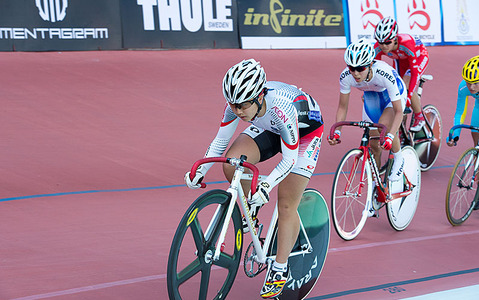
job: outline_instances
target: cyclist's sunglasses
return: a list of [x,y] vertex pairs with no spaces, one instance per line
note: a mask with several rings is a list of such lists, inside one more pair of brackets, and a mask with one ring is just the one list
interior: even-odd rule
[[393,41],[394,40],[389,40],[385,42],[378,42],[378,44],[383,45],[390,45]]
[[354,72],[355,71],[360,72],[364,71],[367,67],[368,66],[361,66],[355,67],[348,65],[348,67],[350,71],[350,72]]
[[251,100],[246,101],[241,103],[237,103],[233,104],[229,103],[229,104],[233,109],[233,107],[237,110],[244,110],[249,108],[258,100],[262,93],[260,93],[260,94]]

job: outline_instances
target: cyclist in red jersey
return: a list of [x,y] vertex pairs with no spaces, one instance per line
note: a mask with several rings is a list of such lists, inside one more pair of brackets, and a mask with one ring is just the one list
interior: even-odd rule
[[408,88],[408,106],[411,106],[414,113],[414,121],[410,129],[412,131],[418,132],[425,124],[425,120],[422,111],[420,99],[416,91],[420,77],[424,72],[428,64],[429,60],[428,52],[426,48],[418,38],[414,38],[408,34],[398,34],[398,27],[396,21],[390,17],[385,17],[377,25],[374,34],[376,41],[374,46],[376,53],[376,59],[381,59],[382,56],[387,56],[395,61],[395,66]]

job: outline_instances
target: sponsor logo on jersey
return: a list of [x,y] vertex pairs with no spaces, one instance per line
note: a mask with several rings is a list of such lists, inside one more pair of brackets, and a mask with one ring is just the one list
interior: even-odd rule
[[285,114],[281,109],[276,106],[274,106],[273,109],[276,114],[277,115],[279,119],[283,121],[283,123],[285,123],[289,120],[286,116]]
[[296,131],[292,124],[289,124],[286,126],[289,132],[291,139],[292,144],[296,144],[296,136],[295,131]]
[[315,162],[318,159],[320,150],[321,142],[321,138],[317,137],[315,137],[310,143],[307,148],[305,152],[306,156],[309,159],[313,159]]
[[310,120],[314,120],[319,122],[323,121],[321,119],[321,112],[319,111],[310,111],[309,114],[309,118]]

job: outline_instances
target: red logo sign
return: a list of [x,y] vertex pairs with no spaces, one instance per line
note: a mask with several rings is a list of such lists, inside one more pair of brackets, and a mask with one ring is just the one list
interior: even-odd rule
[[425,0],[413,0],[408,3],[407,9],[410,29],[412,29],[416,26],[423,30],[427,30],[430,26],[431,22],[431,19],[429,15],[426,11],[426,5]]
[[372,28],[375,28],[377,23],[383,18],[382,14],[379,10],[379,4],[377,0],[362,0],[361,3],[361,7],[360,9],[362,14],[361,18],[363,25],[363,29],[366,29],[370,24]]

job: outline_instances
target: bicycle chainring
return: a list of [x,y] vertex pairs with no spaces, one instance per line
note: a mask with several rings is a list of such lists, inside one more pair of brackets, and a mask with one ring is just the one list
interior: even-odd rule
[[[244,271],[246,275],[247,276],[251,278],[255,277],[256,276],[266,269],[266,265],[262,263],[258,263],[256,260],[256,251],[252,242],[251,242],[245,252],[244,259]],[[261,243],[263,244],[263,239],[261,239]]]

